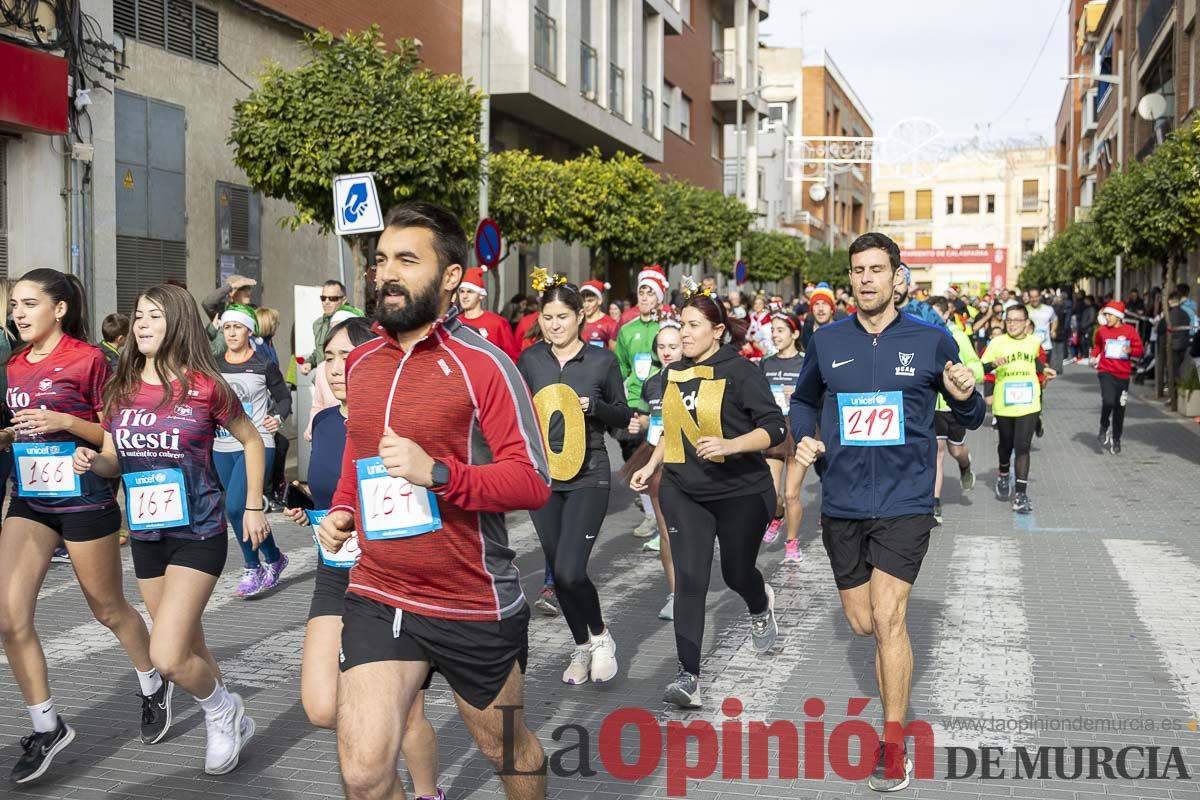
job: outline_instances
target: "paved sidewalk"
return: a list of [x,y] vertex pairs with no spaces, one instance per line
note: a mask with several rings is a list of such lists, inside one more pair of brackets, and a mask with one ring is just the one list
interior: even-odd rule
[[[934,777],[917,781],[903,795],[918,798],[1022,797],[1027,798],[1200,798],[1196,780],[1088,780],[1087,750],[1080,779],[1013,778],[1017,747],[1157,747],[1160,774],[1173,746],[1191,776],[1200,770],[1200,732],[1186,727],[1200,716],[1200,546],[1196,534],[1196,487],[1200,481],[1200,427],[1140,399],[1130,400],[1122,457],[1101,455],[1095,439],[1100,399],[1093,370],[1072,366],[1048,391],[1045,438],[1035,440],[1030,490],[1036,513],[1020,518],[993,497],[996,435],[986,428],[969,435],[980,485],[963,497],[952,464],[944,493],[946,526],[937,529],[912,598],[908,620],[915,660],[912,713],[936,731]],[[759,722],[823,723],[821,736],[802,729],[800,747],[842,739],[852,697],[873,698],[857,717],[877,726],[880,714],[873,668],[873,642],[852,636],[844,620],[816,529],[818,485],[811,477],[805,486],[804,561],[800,567],[782,567],[782,540],[764,550],[758,563],[776,591],[782,645],[766,658],[751,653],[745,609],[713,570],[703,672],[706,708],[689,714],[668,709],[659,698],[676,665],[671,625],[656,618],[667,593],[657,559],[643,554],[630,532],[640,519],[627,491],[618,491],[592,559],[592,572],[618,645],[621,677],[604,687],[566,687],[558,680],[571,646],[565,622],[534,616],[526,702],[530,725],[550,752],[578,745],[581,725],[589,737],[589,775],[579,774],[580,749],[558,755],[553,765],[574,775],[549,778],[552,798],[667,796],[666,754],[638,745],[629,726],[621,747],[600,756],[605,716],[621,708],[643,708],[657,722],[729,722],[720,705],[727,696],[740,699],[742,731]],[[133,672],[111,635],[92,620],[68,567],[53,567],[39,606],[38,625],[50,662],[54,696],[79,735],[41,785],[0,791],[14,797],[271,798],[341,797],[334,737],[307,724],[299,702],[299,667],[315,557],[308,532],[275,519],[280,544],[293,558],[280,593],[248,603],[231,599],[238,571],[236,547],[204,621],[210,645],[260,727],[238,770],[219,779],[202,775],[204,724],[194,701],[177,695],[177,724],[165,743],[146,748],[135,740],[140,709]],[[873,796],[862,781],[846,781],[827,764],[822,779],[778,777],[778,746],[770,746],[768,779],[749,779],[747,754],[739,777],[724,778],[719,757],[709,778],[677,778],[690,798],[828,798]],[[469,741],[440,677],[428,697],[427,710],[439,734],[441,784],[451,799],[502,797],[499,780]],[[5,666],[0,669],[0,769],[8,770],[28,725],[20,695]],[[1006,777],[948,779],[947,746],[1005,748],[998,762]],[[529,597],[540,588],[543,559],[526,514],[511,517],[512,538]],[[642,781],[620,780],[608,768],[617,749],[631,765],[644,755],[654,767]],[[1130,753],[1129,769],[1147,768],[1148,754]],[[126,593],[139,600],[126,552]],[[850,762],[858,761],[857,739],[850,738]]]

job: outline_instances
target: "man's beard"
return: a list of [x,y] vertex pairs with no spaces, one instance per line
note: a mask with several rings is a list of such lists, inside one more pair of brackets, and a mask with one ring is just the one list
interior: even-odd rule
[[[380,288],[376,311],[376,319],[383,328],[393,336],[415,330],[434,322],[440,314],[440,301],[439,280],[432,280],[415,295],[407,288],[397,283],[389,283]],[[405,302],[402,307],[396,308],[388,305],[386,301],[388,296],[404,297]]]
[[899,309],[903,307],[908,301],[909,297],[907,287],[902,290],[894,290],[893,295],[893,302],[896,308]]

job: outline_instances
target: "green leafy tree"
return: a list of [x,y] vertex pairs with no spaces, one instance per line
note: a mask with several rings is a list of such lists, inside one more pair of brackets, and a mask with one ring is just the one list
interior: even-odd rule
[[645,245],[663,213],[663,205],[658,189],[659,177],[636,157],[620,152],[608,161],[602,158],[598,149],[593,148],[578,157],[562,164],[565,188],[562,218],[557,229],[560,237],[566,241],[580,243],[611,259],[621,261],[638,261],[645,254]]
[[[750,231],[742,238],[742,256],[747,266],[748,281],[758,285],[779,281],[796,274],[802,274],[807,254],[804,242],[800,238],[779,232]],[[720,270],[726,274],[733,274],[735,264],[733,243],[729,243],[720,255]]]
[[1095,222],[1079,222],[1072,224],[1049,241],[1045,248],[1031,255],[1028,262],[1018,277],[1018,286],[1023,289],[1056,287],[1075,284],[1086,278],[1104,278],[1111,277],[1114,265],[1113,252],[1110,245],[1101,238],[1098,227]]
[[836,249],[823,248],[811,251],[807,255],[807,264],[803,273],[803,277],[806,282],[816,283],[825,282],[834,288],[849,288],[849,254],[847,249]]
[[271,63],[259,78],[259,87],[235,104],[230,139],[236,165],[244,171],[253,187],[267,196],[290,201],[297,210],[281,222],[293,229],[311,223],[327,233],[333,226],[332,178],[339,173],[374,172],[382,206],[414,198],[446,204],[468,224],[475,220],[482,153],[478,136],[482,96],[459,76],[439,75],[421,67],[418,46],[413,40],[399,39],[392,50],[385,47],[378,25],[367,31],[338,38],[326,30],[304,36],[312,59],[293,70]]
[[669,179],[660,183],[658,189],[663,211],[648,239],[640,260],[646,263],[677,264],[711,264],[740,237],[746,234],[755,214],[735,198],[681,181]]
[[498,223],[508,244],[505,256],[515,243],[535,244],[563,237],[560,228],[566,202],[566,194],[568,167],[523,150],[508,150],[490,155],[488,162],[489,213]]

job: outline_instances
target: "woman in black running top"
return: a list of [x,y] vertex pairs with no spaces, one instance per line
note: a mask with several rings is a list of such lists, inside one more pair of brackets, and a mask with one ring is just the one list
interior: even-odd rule
[[744,322],[726,316],[725,310],[706,293],[695,293],[685,303],[681,312],[683,360],[668,366],[663,406],[664,433],[649,463],[632,476],[631,489],[644,492],[655,470],[664,466],[659,497],[669,528],[676,579],[674,623],[680,670],[666,690],[664,700],[685,708],[701,705],[699,678],[706,601],[715,540],[719,538],[722,575],[727,585],[744,599],[750,615],[753,648],[762,654],[770,650],[777,637],[772,591],[755,565],[765,529],[775,509],[775,489],[762,451],[785,441],[785,420],[760,369],[737,353],[746,336]]
[[553,479],[550,501],[530,515],[554,573],[559,601],[576,646],[561,680],[569,685],[613,680],[618,670],[613,637],[605,625],[597,591],[587,574],[588,560],[606,513],[611,486],[611,473],[604,436],[607,428],[625,428],[631,419],[617,358],[608,348],[587,346],[579,336],[584,320],[581,294],[562,276],[547,276],[544,270],[535,271],[534,288],[542,291],[540,325],[544,340],[524,351],[517,366],[533,393]]

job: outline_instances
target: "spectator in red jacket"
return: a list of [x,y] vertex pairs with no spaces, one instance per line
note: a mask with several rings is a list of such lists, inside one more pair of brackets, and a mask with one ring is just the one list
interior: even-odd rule
[[[1101,423],[1098,437],[1101,446],[1116,456],[1121,450],[1120,443],[1133,359],[1140,358],[1144,353],[1142,340],[1134,326],[1124,322],[1125,304],[1119,301],[1110,301],[1102,308],[1099,316],[1102,324],[1096,331],[1094,343],[1090,353],[1092,365],[1097,366],[1102,398]],[[1110,416],[1112,423],[1111,437],[1109,429]]]

